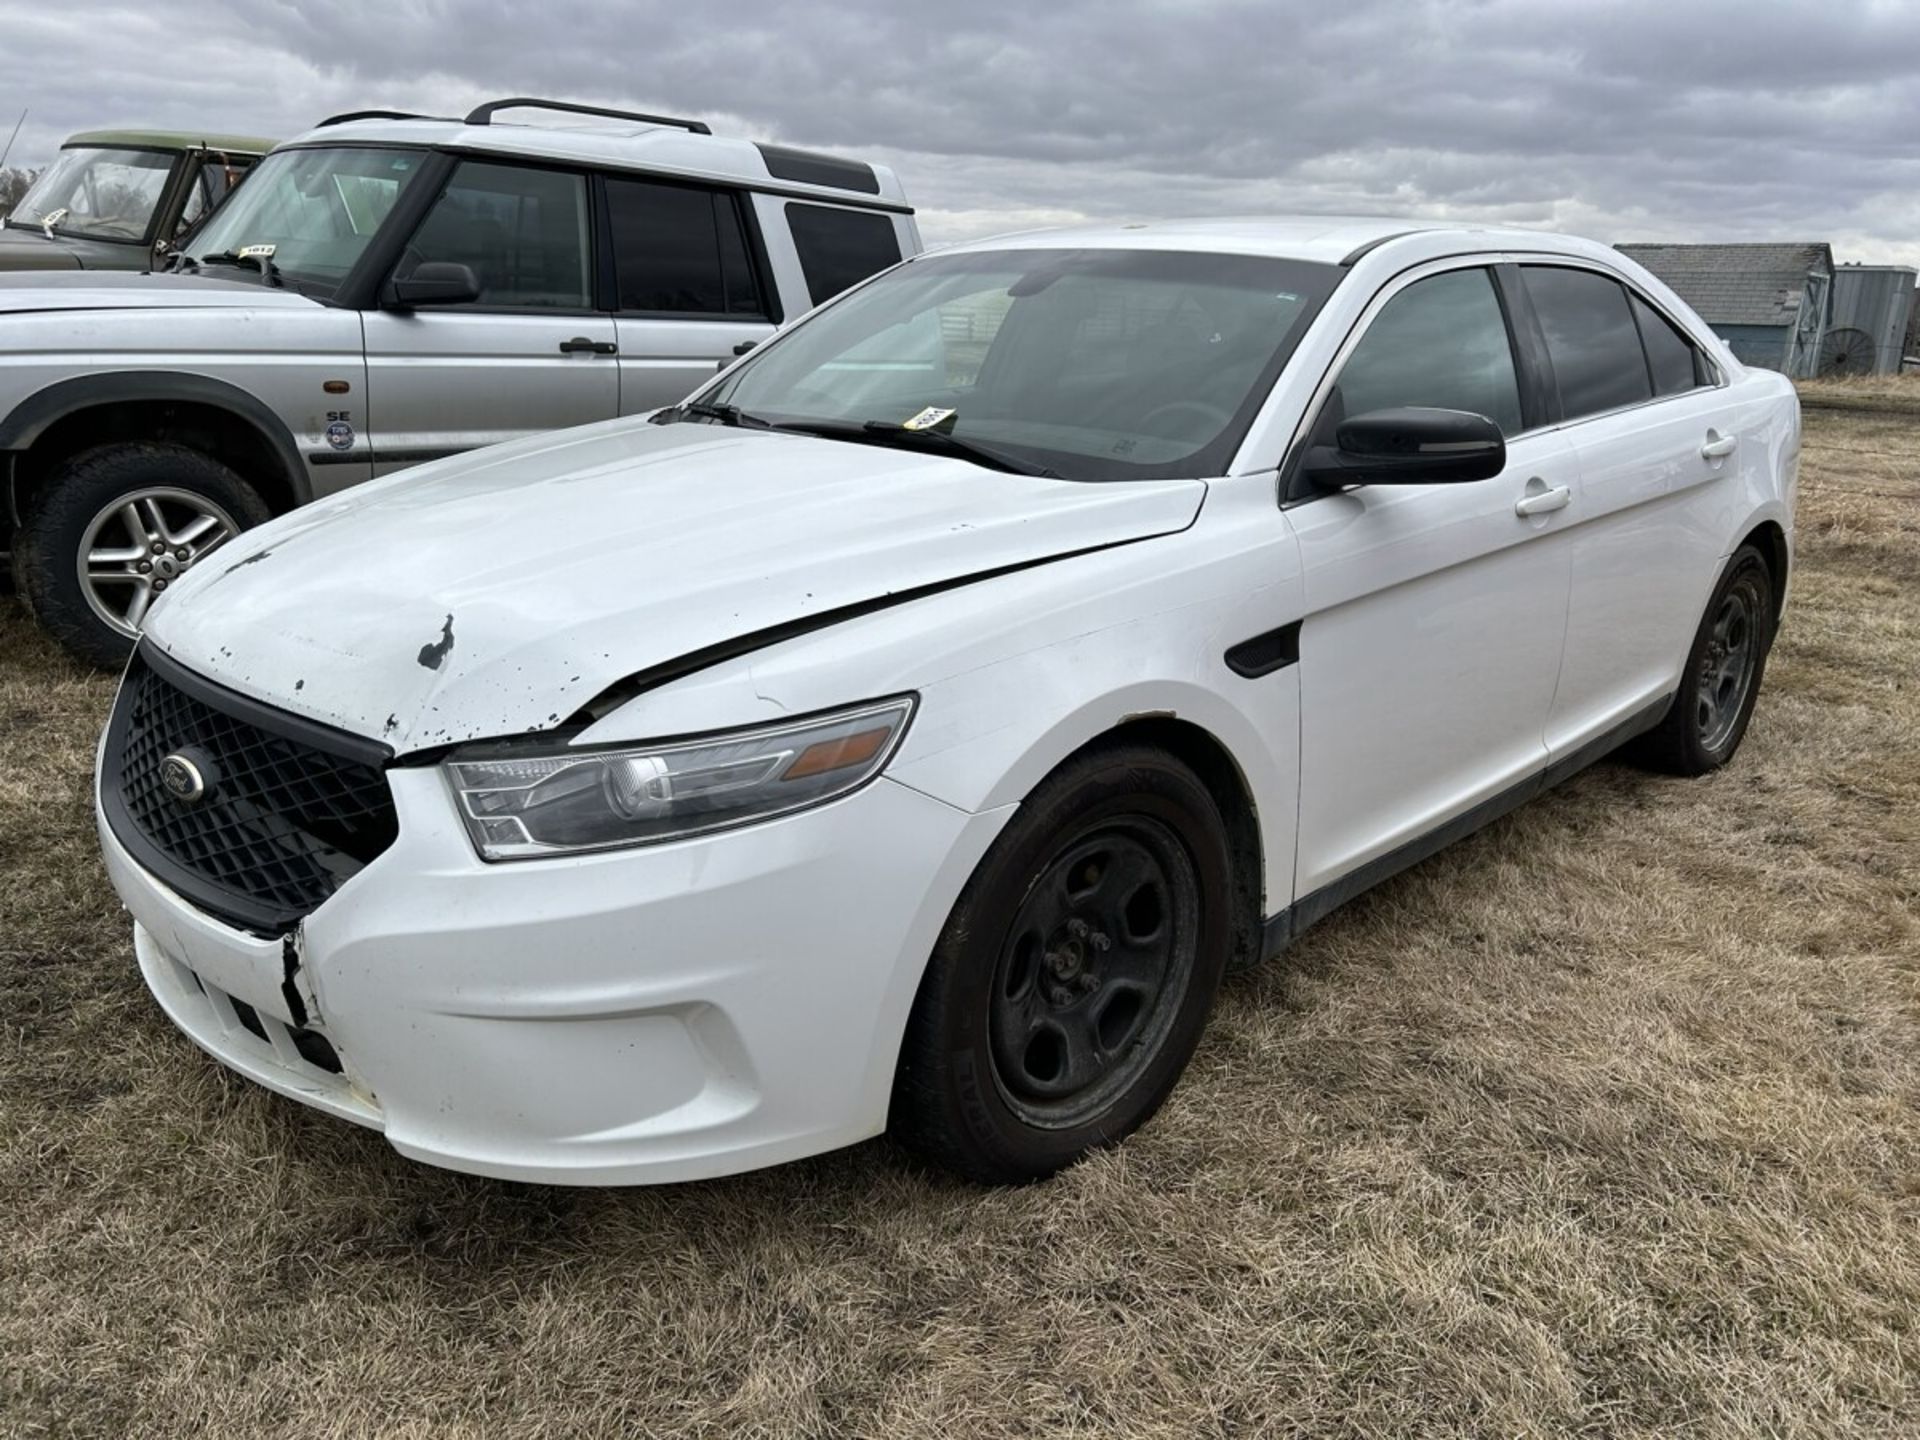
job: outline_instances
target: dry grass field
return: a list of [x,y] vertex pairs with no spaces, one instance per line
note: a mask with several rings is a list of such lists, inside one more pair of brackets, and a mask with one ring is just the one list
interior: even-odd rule
[[111,682],[65,665],[0,596],[0,1434],[89,1436],[1031,1435],[1895,1436],[1920,1430],[1920,382],[1810,389],[1796,594],[1746,749],[1725,773],[1685,783],[1604,765],[1330,918],[1276,965],[1231,982],[1193,1070],[1162,1117],[1127,1145],[1042,1186],[991,1193],[920,1172],[884,1142],[743,1179],[660,1190],[575,1193],[462,1178],[399,1161],[377,1138],[231,1078],[172,1030],[143,992],[92,840],[87,775]]

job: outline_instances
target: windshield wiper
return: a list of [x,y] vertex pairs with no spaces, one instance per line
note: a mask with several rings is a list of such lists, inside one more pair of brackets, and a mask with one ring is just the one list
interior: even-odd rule
[[272,285],[281,287],[284,283],[277,266],[271,257],[260,253],[249,254],[230,250],[222,252],[204,254],[197,257],[187,256],[197,269],[210,265],[222,265],[245,269],[256,269],[259,274]]
[[764,418],[744,412],[737,405],[699,401],[690,401],[664,410],[655,417],[655,423],[672,423],[687,416],[714,420],[724,425],[736,427],[767,429],[783,428]]
[[1004,472],[1042,478],[1057,479],[1062,478],[1051,469],[1018,459],[993,447],[935,428],[915,429],[897,422],[868,420],[860,428],[862,433],[881,443],[900,444],[904,449],[923,445],[929,448],[945,450],[949,453]]

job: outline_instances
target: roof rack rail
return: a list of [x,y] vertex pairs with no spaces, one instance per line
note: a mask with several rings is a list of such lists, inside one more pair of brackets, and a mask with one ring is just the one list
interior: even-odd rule
[[436,118],[417,113],[383,109],[365,109],[332,115],[318,122],[316,129],[355,121],[373,119],[427,119]]
[[486,103],[473,110],[464,120],[467,125],[489,125],[494,114],[503,109],[530,108],[616,119],[631,120],[653,125],[682,128],[694,134],[712,135],[711,127],[700,121],[527,97],[516,97]]

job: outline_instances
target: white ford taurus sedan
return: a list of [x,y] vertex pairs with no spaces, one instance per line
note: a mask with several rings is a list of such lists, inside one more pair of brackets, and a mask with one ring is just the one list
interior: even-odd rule
[[1663,284],[1606,246],[1527,232],[1320,219],[1147,225],[1015,236],[918,257],[875,278],[758,347],[674,410],[498,447],[364,487],[241,535],[154,609],[100,747],[99,833],[146,981],[173,1021],[221,1061],[275,1090],[380,1130],[406,1156],[486,1175],[581,1183],[687,1180],[793,1159],[890,1130],[926,1155],[984,1181],[1029,1180],[1129,1134],[1161,1105],[1194,1050],[1224,970],[1274,952],[1338,904],[1623,744],[1658,769],[1694,776],[1728,762],[1746,729],[1787,592],[1799,430],[1791,386],[1741,364]]

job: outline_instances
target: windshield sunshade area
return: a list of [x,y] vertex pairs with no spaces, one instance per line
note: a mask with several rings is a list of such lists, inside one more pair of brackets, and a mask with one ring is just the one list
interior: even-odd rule
[[274,273],[312,295],[330,296],[352,269],[398,199],[422,169],[424,152],[390,148],[343,148],[288,149],[268,156],[228,203],[212,217],[187,248],[187,256],[198,266],[247,253],[269,259]]
[[63,149],[16,206],[7,223],[14,227],[47,226],[58,234],[137,244],[146,241],[175,163],[175,155],[158,151],[76,147]]
[[1276,376],[1342,272],[1332,266],[1263,256],[1122,249],[1033,249],[971,252],[928,257],[897,267],[804,322],[703,396],[692,414],[929,449],[999,458],[1028,471],[1079,480],[1203,477],[1222,473]]

